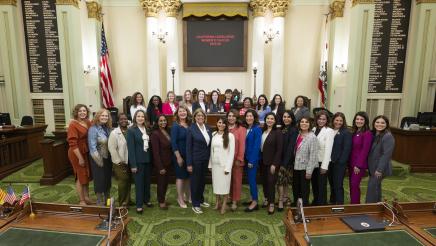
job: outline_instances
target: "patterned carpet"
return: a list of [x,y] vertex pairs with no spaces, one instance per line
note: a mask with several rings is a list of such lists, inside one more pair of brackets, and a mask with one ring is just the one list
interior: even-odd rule
[[[134,208],[130,209],[130,215],[133,219],[128,228],[130,239],[127,245],[284,245],[284,227],[282,221],[283,213],[276,212],[273,216],[268,215],[265,209],[250,214],[244,213],[241,206],[237,212],[229,212],[222,216],[211,208],[206,209],[203,215],[195,215],[190,208],[184,209],[177,207],[175,185],[170,185],[167,197],[171,204],[169,211],[162,211],[157,208],[156,197],[156,187],[152,186],[153,201],[155,208],[145,209],[143,215],[139,216],[134,212]],[[41,165],[37,162],[2,180],[1,188],[5,188],[10,181],[17,194],[21,192],[26,182],[30,185],[33,199],[37,201],[68,203],[79,203],[75,191],[73,177],[68,177],[56,186],[41,186],[37,183],[33,183],[36,177],[40,177],[42,173]],[[436,200],[436,174],[414,174],[392,177],[385,180],[383,186],[383,194],[386,199],[391,200],[396,197],[401,201],[421,201]],[[211,186],[207,185],[205,193],[206,201],[214,203]],[[242,201],[248,200],[248,186],[244,186]],[[366,190],[367,178],[362,181],[362,200]],[[116,196],[116,186],[113,186],[112,193]],[[344,183],[348,192],[348,178]],[[18,178],[25,181],[21,183],[16,182]],[[264,194],[260,186],[260,198]],[[349,201],[348,195],[345,200]]]

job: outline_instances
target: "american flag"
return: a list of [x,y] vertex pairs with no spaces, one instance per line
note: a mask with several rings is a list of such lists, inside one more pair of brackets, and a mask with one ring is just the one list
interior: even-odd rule
[[101,37],[101,48],[100,71],[100,79],[101,93],[103,104],[105,108],[109,108],[114,107],[113,90],[113,86],[110,69],[109,60],[109,56],[107,44],[105,36],[104,27],[105,26],[102,26]]
[[28,186],[26,186],[23,191],[22,196],[19,202],[20,205],[23,205],[29,198],[30,200],[30,192]]
[[7,194],[6,193],[4,190],[0,189],[0,205],[3,205],[4,203],[4,199]]
[[327,95],[327,77],[328,55],[328,20],[329,16],[327,14],[326,19],[324,34],[324,38],[322,46],[321,60],[319,77],[317,86],[320,93],[321,101],[321,107],[326,107]]
[[10,185],[7,189],[7,194],[4,199],[4,202],[6,202],[12,205],[14,204],[17,199],[17,198],[13,189]]

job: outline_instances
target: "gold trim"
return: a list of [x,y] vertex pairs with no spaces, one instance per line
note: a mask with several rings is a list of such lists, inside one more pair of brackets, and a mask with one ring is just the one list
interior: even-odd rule
[[271,0],[269,4],[269,10],[270,8],[273,14],[273,17],[285,17],[287,11],[289,6],[290,0]]
[[344,15],[345,0],[336,0],[332,2],[330,6],[331,19],[333,19],[337,17],[343,17]]
[[362,4],[373,4],[374,2],[374,0],[353,0],[352,5],[353,8],[355,5]]
[[253,12],[253,17],[265,16],[265,12],[266,13],[268,9],[268,5],[269,1],[265,0],[251,0],[249,4],[249,5]]
[[427,3],[436,3],[436,0],[416,0],[416,4]]
[[146,17],[157,17],[159,12],[162,8],[163,7],[162,0],[140,0],[140,3],[144,11]]
[[79,0],[56,0],[56,5],[72,5],[78,8],[79,8]]
[[17,4],[17,0],[0,0],[0,5],[11,5],[16,6]]
[[183,5],[183,17],[194,16],[198,17],[202,17],[207,15],[215,17],[223,15],[232,17],[233,16],[239,15],[244,17],[248,17],[248,3],[187,3]]
[[162,7],[165,12],[167,17],[177,17],[179,11],[182,5],[181,1],[179,0],[164,0],[163,3],[163,7]]
[[251,0],[249,4],[250,7],[253,12],[253,17],[264,16],[269,9],[272,13],[273,17],[285,17],[287,11],[290,4],[291,0]]
[[101,11],[102,9],[101,5],[97,2],[93,1],[94,2],[86,2],[87,10],[88,14],[88,18],[94,18],[99,21],[101,21],[102,15]]

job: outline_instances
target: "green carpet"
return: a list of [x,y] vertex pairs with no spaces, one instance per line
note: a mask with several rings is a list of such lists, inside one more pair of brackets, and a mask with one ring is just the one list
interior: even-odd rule
[[35,161],[30,165],[10,175],[4,178],[1,182],[6,183],[39,183],[42,176],[44,172],[43,165],[43,159],[39,159]]
[[[129,216],[133,218],[128,227],[130,237],[128,245],[229,245],[284,245],[284,226],[282,222],[283,214],[277,212],[273,215],[268,215],[265,208],[253,213],[244,213],[242,206],[235,212],[229,212],[222,216],[211,208],[205,209],[203,215],[195,215],[190,208],[184,209],[177,207],[175,185],[171,184],[168,189],[167,200],[171,203],[169,211],[162,211],[157,208],[156,195],[156,186],[152,185],[152,201],[156,207],[150,209],[145,207],[143,215],[139,216],[135,213],[134,208],[130,209]],[[436,174],[425,174],[413,173],[408,175],[387,178],[383,183],[383,195],[385,199],[390,200],[397,198],[401,201],[436,201]],[[65,179],[56,186],[41,186],[37,183],[24,182],[11,184],[17,193],[21,193],[25,184],[29,183],[32,193],[32,197],[34,201],[78,204],[78,199],[74,186],[74,180],[72,176]],[[206,185],[205,198],[207,202],[214,203],[211,185]],[[244,185],[242,199],[244,201],[248,200],[249,192],[248,186]],[[362,200],[363,202],[368,181],[366,177],[362,182]],[[27,177],[28,173],[23,169],[21,174],[16,173],[12,175],[17,177],[23,175],[23,180],[32,180]],[[348,178],[344,182],[346,193],[346,203],[349,202]],[[113,182],[112,195],[117,196],[116,182]],[[6,189],[7,182],[3,181],[0,187]],[[259,186],[259,196],[263,197],[261,186]],[[36,176],[32,172],[30,176]],[[95,201],[95,195],[91,198]]]
[[44,230],[40,230],[19,228],[11,228],[3,232],[0,236],[0,245],[29,246],[27,245],[38,246],[55,245],[70,246],[74,246],[78,245],[85,246],[95,246],[100,245],[102,241],[105,237],[103,236],[87,234],[71,233],[60,232]]
[[374,232],[362,233],[342,234],[315,236],[310,237],[313,246],[335,245],[336,246],[347,246],[351,245],[356,246],[365,246],[369,245],[374,246],[383,246],[400,245],[415,246],[419,246],[423,245],[407,232],[402,230],[396,231],[390,231]]
[[425,230],[429,233],[435,238],[436,238],[436,227],[434,228],[426,228]]

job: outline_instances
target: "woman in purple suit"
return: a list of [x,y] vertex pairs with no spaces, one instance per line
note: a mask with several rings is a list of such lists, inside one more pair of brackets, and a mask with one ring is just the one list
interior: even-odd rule
[[353,133],[352,140],[352,147],[350,159],[349,161],[350,191],[351,204],[360,204],[360,184],[362,179],[365,174],[365,171],[368,167],[368,155],[371,148],[372,143],[373,135],[370,130],[369,125],[369,120],[368,116],[366,112],[357,112],[353,120],[353,125],[352,129]]

